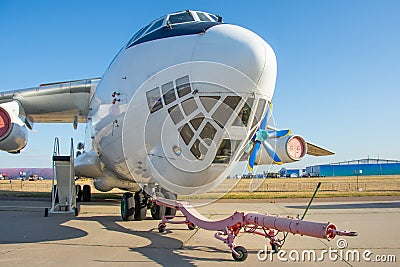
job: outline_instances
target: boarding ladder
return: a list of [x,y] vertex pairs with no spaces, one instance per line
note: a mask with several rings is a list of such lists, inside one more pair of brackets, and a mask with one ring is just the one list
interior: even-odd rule
[[52,170],[53,168],[52,185],[51,202],[51,206],[50,210],[45,209],[45,216],[47,217],[49,213],[75,213],[75,215],[78,215],[79,209],[76,202],[75,172],[74,171],[74,156],[73,139],[71,138],[70,156],[60,155],[59,144],[59,140],[56,136],[54,144],[53,159],[53,163]]

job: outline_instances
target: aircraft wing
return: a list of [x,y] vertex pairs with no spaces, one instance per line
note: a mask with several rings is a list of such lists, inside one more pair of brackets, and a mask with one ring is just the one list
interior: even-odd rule
[[324,148],[318,146],[314,144],[307,142],[307,146],[308,150],[307,149],[307,154],[315,156],[327,156],[335,154],[335,153]]
[[57,122],[73,122],[77,118],[79,122],[86,122],[89,109],[89,104],[98,84],[102,80],[98,77],[93,79],[88,79],[62,82],[42,84],[37,87],[10,91],[0,92],[0,104],[13,101],[18,101],[26,115],[30,122],[44,123]]

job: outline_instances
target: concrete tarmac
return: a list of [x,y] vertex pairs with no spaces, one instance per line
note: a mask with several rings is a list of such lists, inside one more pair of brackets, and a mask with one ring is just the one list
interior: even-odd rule
[[[358,231],[359,237],[346,237],[342,243],[348,243],[344,249],[338,249],[337,239],[329,241],[295,235],[289,235],[279,255],[259,252],[270,248],[265,238],[249,234],[243,234],[236,239],[236,244],[243,246],[249,251],[248,260],[240,263],[233,260],[227,246],[220,241],[214,238],[214,232],[197,229],[191,231],[184,225],[167,225],[167,231],[161,235],[157,229],[159,221],[152,220],[149,211],[147,220],[127,222],[122,221],[119,212],[119,200],[105,200],[81,204],[80,216],[52,214],[48,217],[44,217],[44,208],[49,206],[49,201],[33,199],[0,199],[0,266],[160,266],[208,266],[221,264],[239,266],[287,266],[291,265],[306,266],[398,266],[400,259],[400,233],[398,229],[400,220],[400,200],[382,201],[358,201],[323,202],[316,200],[305,219],[310,220],[335,223],[339,229]],[[236,210],[245,212],[256,211],[264,213],[294,216],[302,214],[307,204],[307,200],[271,203],[264,200],[257,201],[235,200],[230,201],[225,200],[201,207],[198,210],[207,217],[213,219],[221,219],[230,215]]]

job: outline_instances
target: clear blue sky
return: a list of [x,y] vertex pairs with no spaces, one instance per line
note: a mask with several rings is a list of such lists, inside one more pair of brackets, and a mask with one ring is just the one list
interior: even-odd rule
[[[274,102],[274,118],[278,127],[290,128],[310,141],[335,151],[337,155],[324,158],[307,157],[304,161],[286,167],[304,166],[313,164],[355,159],[369,156],[392,159],[400,159],[399,131],[400,93],[400,1],[393,0],[371,1],[365,0],[315,1],[170,1],[36,1],[0,0],[0,91],[37,86],[41,83],[61,81],[101,76],[113,57],[137,30],[155,18],[174,11],[189,9],[198,9],[222,15],[225,22],[241,25],[256,32],[274,47],[278,62],[278,74]],[[77,142],[83,140],[84,132],[83,124],[74,132],[71,125],[56,125],[34,124],[34,132],[30,132],[28,145],[22,155],[12,155],[0,151],[0,167],[50,167],[54,136],[60,136],[63,153],[68,153],[70,136]]]

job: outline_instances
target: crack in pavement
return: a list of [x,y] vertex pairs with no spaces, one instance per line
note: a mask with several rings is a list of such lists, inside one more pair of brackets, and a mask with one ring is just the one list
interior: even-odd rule
[[15,250],[10,250],[3,252],[0,253],[0,256],[7,254],[11,252],[15,252],[14,251],[19,249],[13,249]]

